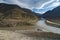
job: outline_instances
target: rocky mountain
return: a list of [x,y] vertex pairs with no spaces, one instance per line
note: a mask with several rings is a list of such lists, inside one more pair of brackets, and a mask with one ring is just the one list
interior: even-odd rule
[[50,21],[55,23],[59,23],[60,25],[60,6],[56,7],[55,9],[47,11],[46,13],[42,15],[42,17]]
[[0,3],[0,26],[4,26],[11,27],[15,26],[13,27],[18,26],[28,26],[26,25],[30,26],[35,24],[38,20],[38,18],[35,14],[35,13],[28,9],[22,8],[16,5],[10,4],[8,4]]

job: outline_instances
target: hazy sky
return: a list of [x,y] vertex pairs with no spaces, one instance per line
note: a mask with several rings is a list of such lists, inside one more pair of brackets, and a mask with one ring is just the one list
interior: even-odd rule
[[16,4],[24,8],[26,8],[30,9],[35,12],[37,13],[41,13],[42,14],[49,10],[51,10],[56,7],[60,5],[60,1],[59,3],[60,0],[0,0],[0,3],[5,3],[12,4]]

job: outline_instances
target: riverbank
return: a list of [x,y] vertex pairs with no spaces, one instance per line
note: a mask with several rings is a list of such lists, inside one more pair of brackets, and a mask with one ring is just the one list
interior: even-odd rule
[[58,34],[60,34],[60,28],[54,27],[56,26],[51,26],[47,24],[46,23],[45,21],[47,20],[44,19],[37,22],[37,28],[40,29],[45,32],[50,32]]
[[32,31],[33,30],[29,31],[25,30],[26,31],[18,30],[14,31],[6,30],[0,30],[0,40],[60,40],[60,35],[52,33],[44,32]]

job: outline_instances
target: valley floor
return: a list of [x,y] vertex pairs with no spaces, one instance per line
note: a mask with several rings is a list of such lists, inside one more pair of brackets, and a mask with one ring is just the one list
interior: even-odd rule
[[60,40],[59,36],[60,38],[60,35],[55,34],[51,33],[41,32],[34,30],[36,31],[30,30],[17,30],[13,31],[9,30],[0,30],[0,40]]

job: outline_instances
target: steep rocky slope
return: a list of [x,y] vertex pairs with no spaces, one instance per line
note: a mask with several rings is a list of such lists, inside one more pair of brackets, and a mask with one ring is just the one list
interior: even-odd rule
[[32,11],[28,9],[22,8],[16,5],[8,4],[0,3],[0,26],[3,27],[9,27],[22,26],[31,26],[35,24],[38,20],[38,18],[34,13],[33,11],[32,13]]

